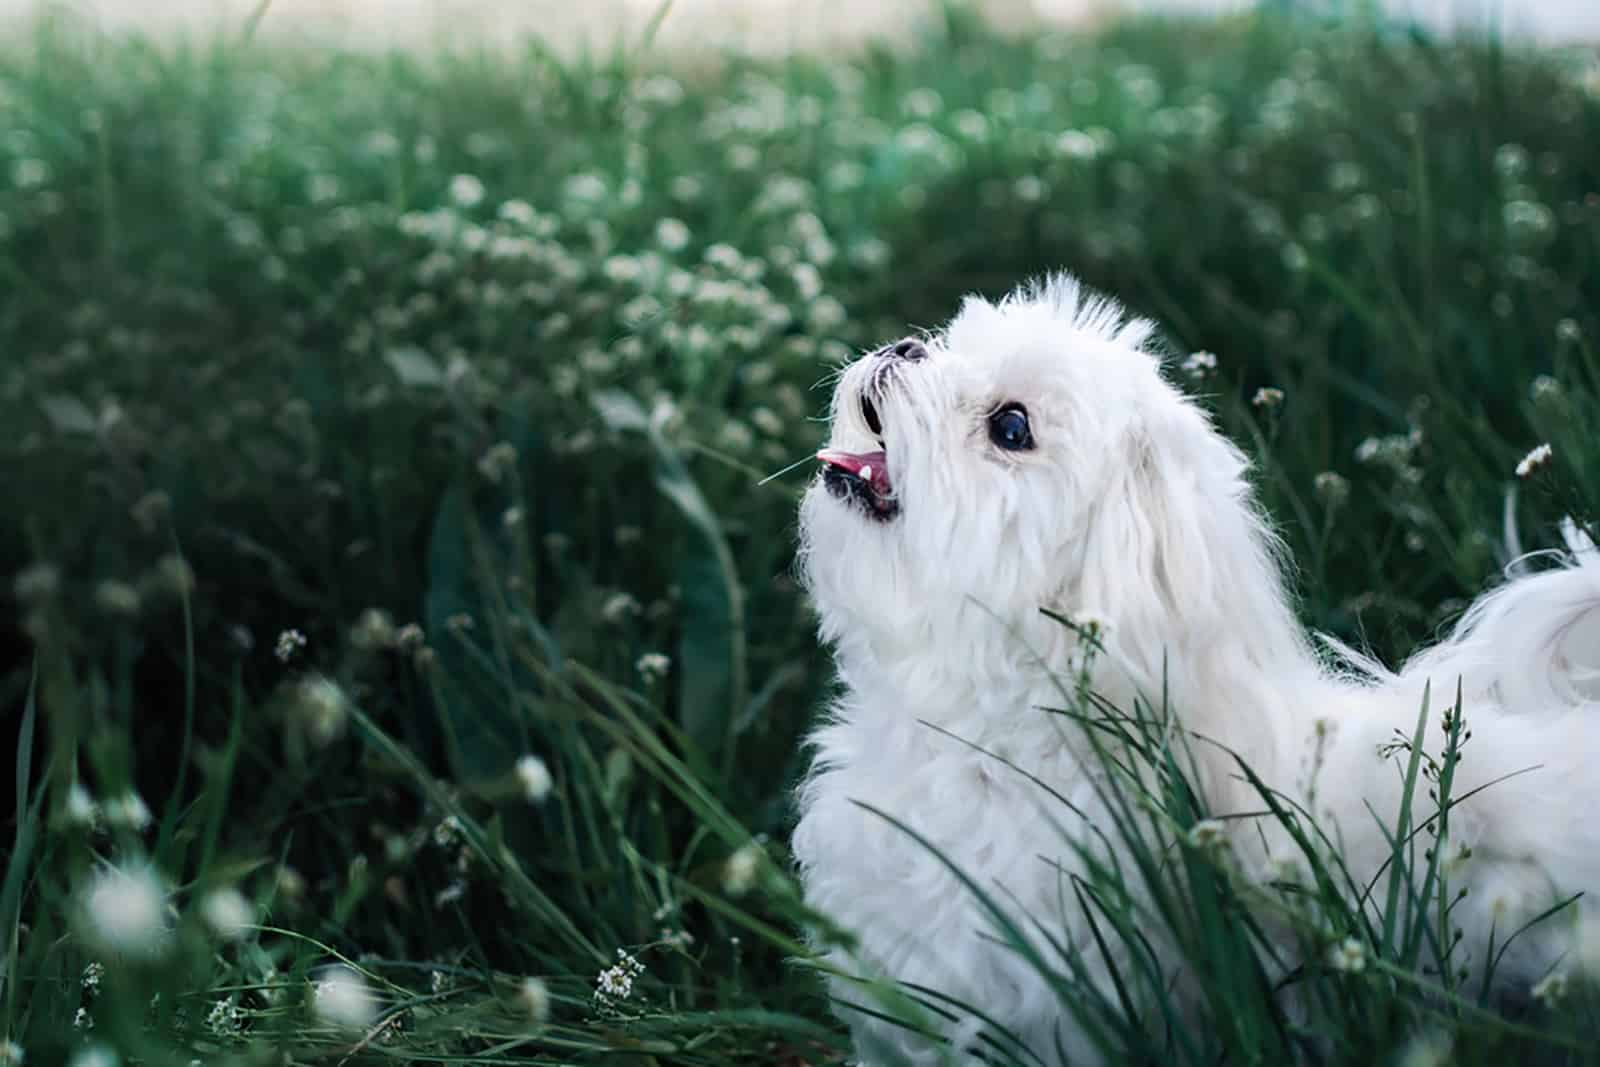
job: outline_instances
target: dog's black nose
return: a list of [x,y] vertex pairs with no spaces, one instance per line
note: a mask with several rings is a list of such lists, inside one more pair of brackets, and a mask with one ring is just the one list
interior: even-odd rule
[[885,354],[894,358],[910,361],[915,361],[927,358],[928,353],[924,345],[916,340],[908,338],[886,348]]

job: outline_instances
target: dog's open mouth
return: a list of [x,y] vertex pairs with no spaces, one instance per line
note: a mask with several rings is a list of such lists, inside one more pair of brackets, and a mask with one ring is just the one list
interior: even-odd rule
[[828,490],[836,497],[854,502],[869,516],[881,520],[892,518],[899,510],[888,474],[885,451],[855,453],[825,448],[817,453],[817,457],[824,465],[824,482]]

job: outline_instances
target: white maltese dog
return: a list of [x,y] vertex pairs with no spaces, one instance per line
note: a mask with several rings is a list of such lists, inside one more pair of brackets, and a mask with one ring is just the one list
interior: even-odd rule
[[[1095,1059],[1094,1046],[1039,969],[1002,936],[976,889],[1003,903],[1040,944],[1071,947],[1092,984],[1107,985],[1109,967],[1071,882],[1093,849],[1117,850],[1104,788],[1108,773],[1063,707],[1063,678],[1080,669],[1090,688],[1115,707],[1168,705],[1196,765],[1196,781],[1239,876],[1268,884],[1301,852],[1280,821],[1262,817],[1263,795],[1238,771],[1240,759],[1289,802],[1308,808],[1359,884],[1382,876],[1410,752],[1393,741],[1414,735],[1431,682],[1431,714],[1423,748],[1438,758],[1441,719],[1458,694],[1471,737],[1456,773],[1450,813],[1451,893],[1467,888],[1451,919],[1466,930],[1454,959],[1477,966],[1516,929],[1568,895],[1600,889],[1599,765],[1600,660],[1600,562],[1577,534],[1566,566],[1516,578],[1480,599],[1445,640],[1393,673],[1350,652],[1322,655],[1297,621],[1275,540],[1251,495],[1246,460],[1193,401],[1164,380],[1149,325],[1062,276],[994,303],[971,297],[943,332],[886,346],[849,365],[837,383],[822,471],[801,505],[803,568],[843,689],[818,731],[793,843],[808,903],[857,936],[855,951],[830,950],[835,998],[850,1006],[882,1007],[853,975],[894,980],[956,1018],[935,1022],[943,1041],[920,1036],[869,1011],[845,1009],[866,1063],[966,1062],[985,1035],[1007,1031],[1046,1063]],[[1525,992],[1571,948],[1572,920],[1543,922],[1516,940],[1495,972],[1503,988]],[[1100,649],[1085,657],[1083,632],[1040,610],[1092,625]],[[1438,813],[1425,781],[1415,787],[1418,823]],[[1305,947],[1285,928],[1286,952]]]

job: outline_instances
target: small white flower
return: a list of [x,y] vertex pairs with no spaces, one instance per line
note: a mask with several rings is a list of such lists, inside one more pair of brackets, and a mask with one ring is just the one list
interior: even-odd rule
[[336,683],[320,674],[301,679],[295,684],[292,695],[294,712],[312,743],[320,747],[331,743],[342,734],[349,716],[349,702],[344,692]]
[[74,1017],[73,1024],[74,1028],[81,1030],[88,1031],[93,1029],[95,1024],[92,1016],[86,1007],[78,1007]]
[[304,634],[297,629],[291,628],[283,631],[278,635],[275,646],[275,655],[280,662],[287,663],[301,650],[307,646],[307,640]]
[[303,896],[306,890],[306,883],[304,878],[293,866],[283,865],[276,871],[275,886],[277,892],[290,902],[296,901]]
[[99,808],[86,788],[78,783],[74,783],[69,789],[65,805],[65,814],[68,821],[75,825],[83,827],[92,827],[98,822],[101,816]]
[[452,202],[462,208],[472,208],[481,203],[485,195],[485,188],[481,180],[471,174],[457,174],[451,179],[449,187],[449,196]]
[[55,594],[60,585],[60,571],[53,564],[40,563],[30,566],[17,574],[13,583],[13,592],[16,599],[23,602],[32,603],[47,600]]
[[1563,391],[1560,381],[1549,375],[1539,375],[1532,382],[1530,386],[1530,396],[1535,403],[1542,403],[1551,401],[1560,397]]
[[8,1038],[0,1042],[0,1067],[21,1067],[25,1060],[25,1052],[20,1045]]
[[518,458],[516,448],[508,442],[501,441],[490,447],[477,461],[477,469],[484,478],[495,485],[501,483],[507,473],[515,470]]
[[320,1022],[343,1030],[359,1030],[370,1026],[377,1014],[378,1006],[375,998],[361,974],[349,966],[341,964],[326,969],[311,985],[311,1008]]
[[597,980],[598,992],[606,997],[619,1000],[628,998],[632,991],[632,977],[625,971],[619,967],[611,967],[601,972]]
[[1190,846],[1203,850],[1223,849],[1228,845],[1227,828],[1221,820],[1213,819],[1205,819],[1197,822],[1187,831],[1186,838]]
[[251,905],[237,889],[225,888],[208,893],[201,904],[201,915],[206,924],[222,940],[235,941],[244,937],[255,923],[256,916]]
[[206,1018],[207,1027],[217,1036],[222,1037],[236,1036],[242,1032],[245,1012],[238,1006],[235,996],[216,1000]]
[[1516,465],[1515,473],[1518,478],[1526,479],[1535,471],[1549,462],[1554,454],[1551,445],[1547,443],[1543,443],[1528,452]]
[[136,792],[130,790],[119,797],[106,801],[104,808],[105,819],[110,825],[140,831],[146,829],[153,820],[152,814],[143,800]]
[[452,882],[436,894],[434,900],[434,908],[442,909],[463,899],[467,888],[464,883],[458,880]]
[[1217,356],[1208,351],[1200,351],[1191,354],[1182,361],[1181,368],[1189,377],[1196,379],[1205,378],[1216,371],[1218,364]]
[[498,211],[499,218],[516,226],[528,227],[536,221],[536,214],[531,206],[523,200],[513,199],[502,204]]
[[454,843],[460,838],[462,831],[460,820],[454,815],[448,815],[435,826],[432,836],[435,844],[440,847],[447,847]]
[[1353,974],[1360,973],[1365,969],[1367,961],[1367,953],[1365,945],[1357,938],[1346,938],[1330,947],[1328,955],[1329,965],[1337,972]]
[[1566,974],[1561,972],[1553,972],[1534,985],[1530,992],[1534,999],[1539,1001],[1547,1007],[1553,1007],[1562,1001],[1568,989],[1568,979]]
[[1453,1041],[1448,1035],[1437,1032],[1422,1034],[1412,1038],[1407,1044],[1396,1061],[1396,1067],[1444,1067],[1452,1061]]
[[86,939],[108,952],[148,959],[161,955],[169,943],[166,922],[166,891],[151,868],[141,866],[128,869],[106,868],[97,873],[80,900],[80,911]]
[[631,996],[635,979],[642,975],[645,969],[642,963],[622,949],[617,949],[618,962],[612,966],[601,971],[597,978],[596,999],[605,1005],[615,1000],[626,1000]]
[[546,983],[539,978],[529,977],[519,983],[516,994],[516,999],[519,1007],[534,1023],[543,1023],[548,1019],[550,1012],[550,995]]
[[100,984],[104,974],[104,965],[97,961],[91,961],[84,969],[81,975],[80,982],[85,995],[91,998],[98,996]]
[[666,676],[670,669],[671,661],[669,657],[659,652],[652,652],[641,655],[636,663],[636,668],[646,683],[652,683]]
[[[104,1044],[96,1043],[81,1048],[69,1062],[69,1067],[119,1067],[121,1061],[116,1052]],[[92,1022],[90,1022],[84,1029],[92,1029]]]
[[140,606],[140,599],[137,589],[125,582],[109,579],[98,583],[95,592],[95,602],[101,610],[110,615],[130,616],[138,613]]
[[552,777],[544,761],[535,755],[525,754],[516,762],[515,775],[527,800],[534,803],[539,803],[546,799],[552,788],[553,782]]
[[747,843],[734,852],[725,862],[722,874],[722,884],[724,891],[733,896],[742,895],[754,887],[764,854],[759,845],[752,841]]
[[1329,508],[1337,507],[1349,497],[1350,485],[1347,479],[1333,471],[1322,471],[1313,478],[1313,492]]
[[607,623],[618,624],[631,617],[637,616],[642,611],[638,599],[625,592],[618,592],[611,595],[601,607],[601,616]]
[[655,232],[656,240],[661,247],[670,252],[680,251],[687,246],[691,238],[691,231],[685,223],[675,218],[663,218],[657,224]]
[[360,616],[351,631],[351,642],[358,649],[371,652],[391,647],[396,643],[397,635],[393,620],[389,613],[379,608],[368,608]]
[[1276,409],[1283,403],[1285,395],[1282,390],[1274,387],[1260,387],[1252,398],[1252,406],[1266,410]]

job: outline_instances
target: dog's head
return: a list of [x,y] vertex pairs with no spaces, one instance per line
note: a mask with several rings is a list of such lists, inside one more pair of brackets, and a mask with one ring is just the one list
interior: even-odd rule
[[1091,613],[1118,638],[1137,640],[1155,657],[1186,628],[1246,624],[1238,612],[1269,611],[1264,627],[1284,622],[1269,602],[1281,592],[1267,537],[1248,502],[1243,456],[1213,428],[1204,412],[1164,380],[1150,341],[1154,328],[1066,278],[1056,278],[994,303],[971,297],[943,332],[893,343],[858,359],[844,371],[833,394],[831,439],[818,457],[823,467],[802,505],[803,560],[825,638],[838,642],[861,637],[879,646],[923,641],[956,656],[985,629],[1036,625],[1042,606],[1075,618]]

